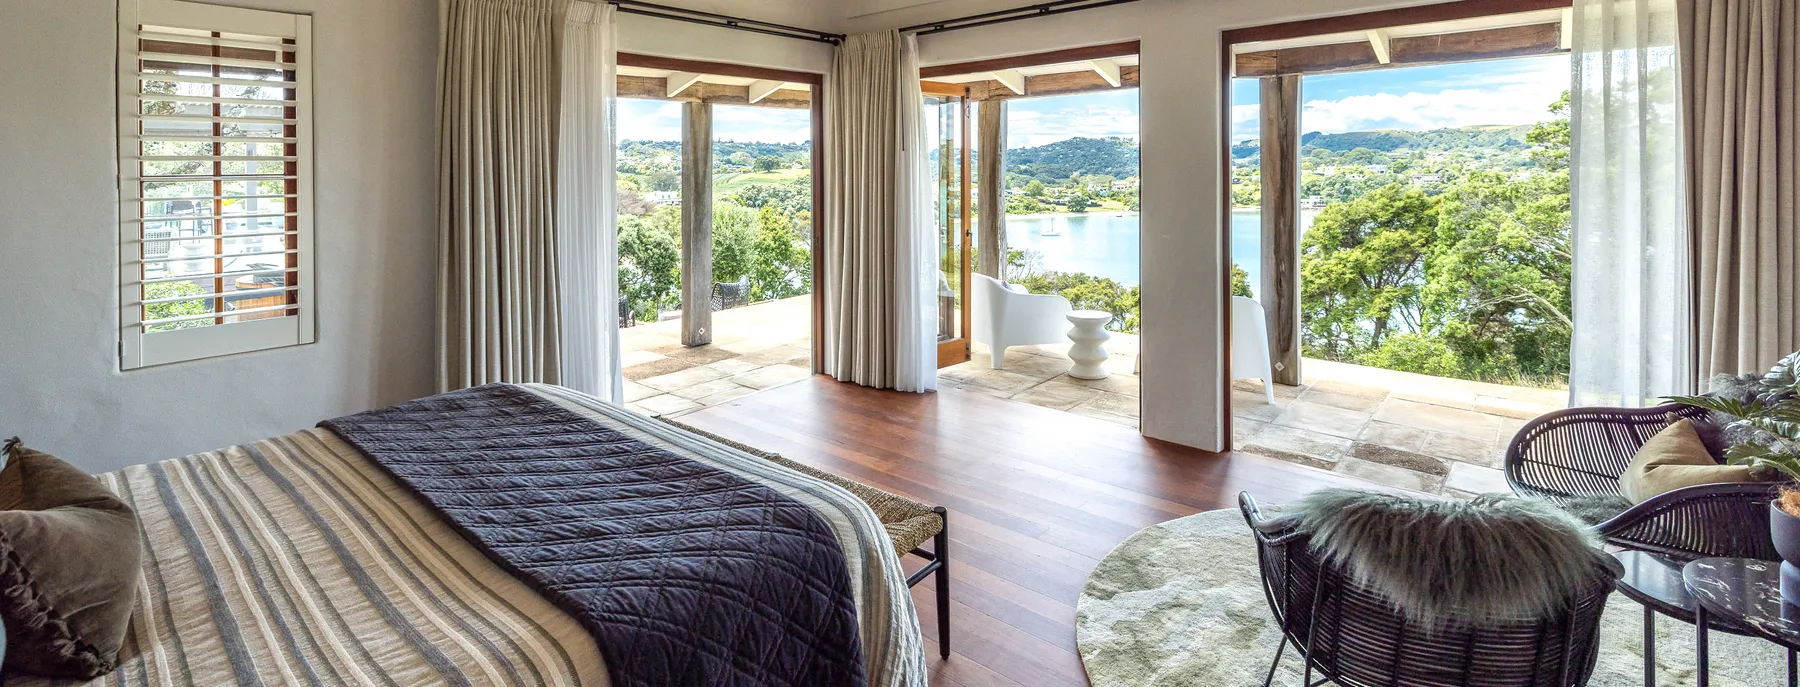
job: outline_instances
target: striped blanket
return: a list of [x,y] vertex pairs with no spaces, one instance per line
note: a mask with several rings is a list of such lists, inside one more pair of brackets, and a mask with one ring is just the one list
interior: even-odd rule
[[[326,429],[313,430],[99,476],[138,511],[145,548],[144,576],[120,668],[92,685],[352,684],[391,687],[418,685],[605,685],[607,672],[595,641],[573,619],[504,572],[359,452]],[[894,687],[926,684],[922,643],[903,572],[878,520],[866,505],[842,489],[658,422],[557,387],[529,386],[536,394],[646,442],[731,471],[812,506],[833,529],[850,572],[869,685]],[[7,685],[41,685],[47,681],[14,678]]]

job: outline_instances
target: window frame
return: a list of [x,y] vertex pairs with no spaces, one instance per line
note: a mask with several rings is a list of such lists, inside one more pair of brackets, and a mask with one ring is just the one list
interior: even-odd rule
[[[118,41],[118,199],[120,211],[117,265],[120,370],[125,371],[165,364],[314,343],[316,339],[316,287],[314,276],[313,194],[316,181],[312,156],[313,106],[311,16],[300,14],[209,5],[181,0],[120,0]],[[293,41],[279,52],[292,55],[292,101],[280,120],[284,122],[283,151],[283,175],[293,177],[284,183],[281,214],[286,216],[286,257],[279,268],[290,295],[280,316],[225,322],[223,290],[215,300],[216,324],[209,326],[146,332],[144,327],[145,247],[151,242],[145,237],[141,123],[140,28],[145,25],[229,34],[246,34]],[[228,195],[221,188],[231,179],[214,163],[214,200]],[[212,236],[225,238],[223,212],[214,212]],[[224,159],[222,142],[215,142],[210,157]],[[213,276],[224,271],[216,259]]]

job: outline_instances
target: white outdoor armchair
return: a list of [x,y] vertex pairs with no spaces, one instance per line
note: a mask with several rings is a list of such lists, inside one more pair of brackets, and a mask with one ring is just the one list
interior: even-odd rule
[[1231,375],[1233,379],[1261,379],[1268,404],[1274,404],[1270,347],[1268,339],[1265,311],[1259,302],[1242,296],[1233,296],[1231,300],[1232,362]]
[[1003,365],[1005,350],[1011,346],[1068,343],[1067,333],[1071,325],[1064,316],[1073,309],[1067,299],[1056,295],[1029,294],[1021,287],[1008,287],[992,277],[975,273],[972,294],[972,339],[990,347],[993,369],[1000,369]]

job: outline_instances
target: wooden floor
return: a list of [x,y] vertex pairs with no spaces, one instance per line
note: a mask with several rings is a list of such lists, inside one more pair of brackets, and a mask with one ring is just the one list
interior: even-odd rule
[[[1326,472],[1242,453],[1216,454],[1144,438],[1131,429],[1098,420],[955,389],[924,395],[880,391],[815,377],[679,417],[692,426],[950,510],[953,656],[938,659],[933,582],[922,583],[913,594],[927,640],[933,685],[1020,685],[1046,687],[1088,684],[1074,645],[1075,606],[1088,573],[1110,549],[1141,527],[1206,510],[1235,507],[1236,493],[1247,490],[1266,503],[1283,503],[1315,489],[1360,484]],[[909,571],[920,563],[908,556]]]

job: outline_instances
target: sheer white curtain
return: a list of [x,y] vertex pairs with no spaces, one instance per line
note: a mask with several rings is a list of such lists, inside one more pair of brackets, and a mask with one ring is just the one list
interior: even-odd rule
[[897,172],[896,241],[895,259],[897,331],[895,388],[904,391],[928,391],[937,389],[937,269],[935,233],[931,205],[932,186],[923,119],[923,102],[916,35],[902,36],[902,58],[899,79],[899,155]]
[[1676,0],[1574,0],[1571,185],[1573,213],[1573,333],[1570,380],[1572,405],[1642,406],[1655,404],[1660,396],[1691,391],[1693,380],[1688,215],[1685,209],[1684,152],[1677,40]]
[[615,174],[615,128],[616,48],[615,7],[607,3],[575,2],[569,8],[562,46],[560,114],[557,177],[557,232],[562,320],[562,385],[617,404],[623,403],[618,318]]

